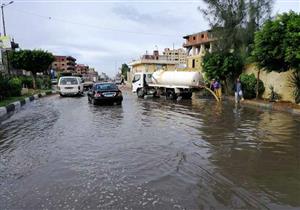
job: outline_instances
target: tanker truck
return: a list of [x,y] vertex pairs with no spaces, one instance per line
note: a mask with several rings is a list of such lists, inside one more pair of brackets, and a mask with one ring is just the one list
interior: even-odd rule
[[160,70],[153,73],[149,73],[145,72],[135,73],[133,78],[132,85],[132,92],[137,94],[138,97],[142,98],[146,95],[151,95],[155,97],[164,96],[168,99],[176,99],[181,96],[184,99],[189,99],[192,97],[192,93],[193,89],[198,88],[203,84],[203,78],[201,72],[173,71],[166,71]]

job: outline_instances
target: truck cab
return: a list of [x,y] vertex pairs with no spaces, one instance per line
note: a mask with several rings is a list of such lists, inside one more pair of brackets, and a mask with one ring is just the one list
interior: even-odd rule
[[142,89],[148,84],[152,82],[152,73],[148,73],[140,72],[139,73],[135,73],[132,81],[132,92],[135,93],[140,89]]

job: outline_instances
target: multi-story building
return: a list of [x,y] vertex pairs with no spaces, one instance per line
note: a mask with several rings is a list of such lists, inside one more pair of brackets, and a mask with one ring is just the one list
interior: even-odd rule
[[186,64],[186,59],[187,55],[185,50],[183,48],[175,49],[165,48],[163,52],[163,54],[166,58],[168,60],[172,61],[176,61],[180,64]]
[[52,68],[57,72],[55,73],[64,72],[68,72],[72,73],[75,72],[76,60],[74,57],[70,56],[55,56],[55,60],[52,64]]
[[131,67],[131,71],[133,74],[137,72],[153,72],[160,69],[170,70],[175,68],[178,63],[178,61],[174,61],[170,60],[167,59],[167,56],[163,55],[160,55],[158,51],[156,50],[154,50],[152,55],[146,54],[142,56],[141,57],[139,60],[134,60],[129,64]]
[[78,74],[82,75],[87,74],[89,70],[89,66],[82,64],[78,64],[75,66],[75,70],[76,74]]
[[82,76],[82,78],[86,81],[97,81],[98,77],[98,72],[93,68],[91,68],[87,65],[81,64],[77,64],[75,68],[75,70],[76,74]]
[[215,40],[212,35],[212,34],[211,30],[206,30],[208,31],[205,31],[189,35],[182,37],[187,40],[186,41],[183,45],[184,48],[186,48],[187,60],[187,67],[188,69],[197,70],[201,71],[202,69],[202,65],[201,67],[202,61],[202,57],[206,54],[204,53],[208,51],[211,52],[213,47],[213,43]]
[[159,51],[155,50],[152,55],[146,54],[142,56],[141,57],[141,58],[137,60],[133,60],[129,65],[131,66],[131,71],[127,75],[127,79],[128,81],[132,81],[132,79],[133,75],[137,72],[154,72],[161,69],[166,70],[174,70],[178,64],[178,61],[167,60],[167,56],[159,54]]

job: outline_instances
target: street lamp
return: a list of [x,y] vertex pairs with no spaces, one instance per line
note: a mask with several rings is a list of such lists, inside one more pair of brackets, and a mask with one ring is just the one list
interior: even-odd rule
[[14,3],[14,1],[10,1],[10,2],[6,4],[4,2],[1,6],[2,15],[3,29],[3,35],[6,36],[5,21],[4,16],[4,12],[3,8],[13,3]]

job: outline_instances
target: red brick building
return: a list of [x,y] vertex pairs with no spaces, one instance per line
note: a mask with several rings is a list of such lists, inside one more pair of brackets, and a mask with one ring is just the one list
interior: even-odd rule
[[75,67],[75,72],[78,74],[82,75],[87,74],[89,70],[89,66],[82,64],[77,64]]
[[57,72],[72,72],[72,74],[75,70],[76,60],[74,57],[70,56],[55,56],[55,60],[52,64],[52,68]]
[[187,49],[188,56],[189,55],[192,50],[192,55],[196,55],[202,53],[204,53],[204,51],[211,51],[212,49],[212,44],[215,39],[213,38],[211,30],[206,30],[208,31],[205,31],[189,35],[184,36],[183,38],[187,40],[186,41],[183,45],[183,47]]

